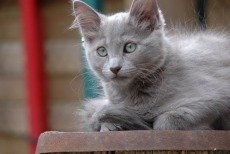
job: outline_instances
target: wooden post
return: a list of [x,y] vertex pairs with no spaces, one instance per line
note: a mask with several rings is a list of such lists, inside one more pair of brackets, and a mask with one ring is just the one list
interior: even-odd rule
[[39,154],[45,153],[49,154],[54,153],[77,153],[94,154],[103,153],[108,154],[113,153],[117,153],[154,154],[219,154],[230,154],[230,131],[117,131],[115,132],[105,132],[101,133],[99,132],[89,133],[57,132],[48,132],[41,135],[38,143],[36,153]]

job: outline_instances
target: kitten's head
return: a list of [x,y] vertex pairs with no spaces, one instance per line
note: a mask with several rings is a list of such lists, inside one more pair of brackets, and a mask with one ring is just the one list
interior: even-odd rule
[[79,27],[84,41],[83,45],[86,52],[86,56],[91,68],[100,79],[104,82],[113,82],[119,84],[130,83],[135,78],[141,77],[144,73],[151,72],[152,73],[163,64],[165,58],[164,41],[164,21],[163,16],[157,6],[156,0],[134,0],[129,12],[115,14],[111,16],[107,16],[100,14],[84,3],[80,1],[74,1],[73,3],[76,20],[74,24],[75,27]]

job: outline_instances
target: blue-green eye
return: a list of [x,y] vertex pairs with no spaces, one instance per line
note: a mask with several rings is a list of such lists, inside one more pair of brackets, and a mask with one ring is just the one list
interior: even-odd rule
[[98,55],[102,57],[108,56],[107,55],[107,49],[106,51],[105,47],[99,47],[97,50]]
[[135,51],[137,47],[137,44],[133,43],[127,43],[124,48],[124,52],[127,53],[131,53]]

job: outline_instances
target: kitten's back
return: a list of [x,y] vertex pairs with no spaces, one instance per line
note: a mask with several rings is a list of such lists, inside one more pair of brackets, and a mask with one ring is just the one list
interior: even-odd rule
[[186,63],[184,64],[186,65],[188,69],[204,72],[209,74],[216,75],[229,81],[230,81],[230,37],[226,35],[209,31],[205,31],[207,32],[200,32],[188,34],[189,33],[171,35],[169,38],[170,38],[170,42],[176,47],[178,53]]

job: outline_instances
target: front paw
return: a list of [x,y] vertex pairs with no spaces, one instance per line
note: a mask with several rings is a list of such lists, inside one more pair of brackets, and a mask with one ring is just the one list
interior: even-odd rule
[[92,131],[106,132],[111,131],[115,131],[122,130],[121,126],[118,126],[120,125],[114,123],[104,122],[100,120],[103,116],[99,113],[94,113],[92,117],[89,120],[89,126]]
[[100,132],[116,131],[121,130],[121,127],[116,125],[112,123],[102,123],[101,125]]

